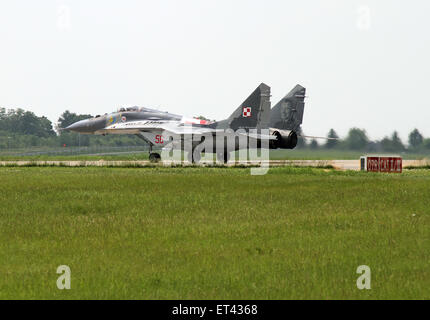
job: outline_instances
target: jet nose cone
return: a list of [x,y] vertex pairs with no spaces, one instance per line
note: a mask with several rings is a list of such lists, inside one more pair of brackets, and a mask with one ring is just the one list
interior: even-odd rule
[[106,121],[105,117],[99,117],[95,118],[92,118],[84,120],[82,120],[72,124],[64,129],[64,130],[76,132],[81,133],[93,134],[102,129],[106,126]]
[[88,131],[88,121],[86,120],[82,120],[72,124],[64,129],[64,130],[76,132],[80,133]]

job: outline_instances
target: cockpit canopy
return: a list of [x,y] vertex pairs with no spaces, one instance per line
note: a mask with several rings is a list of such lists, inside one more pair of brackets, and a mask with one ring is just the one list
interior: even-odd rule
[[116,111],[118,112],[136,112],[141,111],[142,108],[140,108],[136,106],[132,107],[130,107],[124,108],[126,107],[121,107],[121,108]]
[[123,107],[119,108],[116,112],[141,112],[158,113],[169,113],[158,110],[144,107],[133,106],[135,107]]

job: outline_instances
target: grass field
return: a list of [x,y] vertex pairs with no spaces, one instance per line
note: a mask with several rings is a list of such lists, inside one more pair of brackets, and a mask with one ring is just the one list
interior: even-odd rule
[[[275,168],[264,176],[251,176],[248,169],[226,168],[0,168],[0,299],[85,299],[89,298],[152,299],[430,299],[430,171],[422,170],[407,171],[401,175],[374,174],[303,168]],[[368,265],[372,272],[372,290],[357,290],[358,265]],[[68,265],[71,269],[71,290],[57,290],[58,265]]]

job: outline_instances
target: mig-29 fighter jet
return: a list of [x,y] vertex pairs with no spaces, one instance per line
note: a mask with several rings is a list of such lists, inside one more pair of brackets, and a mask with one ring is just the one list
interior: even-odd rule
[[183,150],[188,152],[188,161],[192,163],[200,161],[202,152],[216,153],[218,161],[225,163],[229,160],[230,152],[245,148],[294,149],[297,144],[298,137],[297,132],[303,119],[305,88],[298,85],[271,110],[270,97],[270,87],[262,82],[255,90],[226,120],[213,122],[191,118],[143,107],[122,108],[116,112],[80,121],[73,124],[64,129],[84,134],[134,134],[148,143],[150,147],[150,154],[149,159],[154,162],[158,162],[161,158],[160,154],[152,151],[153,145],[174,150]]

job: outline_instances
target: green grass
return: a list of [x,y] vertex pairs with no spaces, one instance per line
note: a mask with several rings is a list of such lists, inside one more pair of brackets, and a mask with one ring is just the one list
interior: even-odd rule
[[[377,174],[304,168],[274,168],[266,176],[250,176],[250,169],[223,168],[12,168],[2,167],[0,173],[0,299],[101,299],[105,298],[136,299],[430,299],[430,172],[426,170],[407,171],[400,175]],[[359,265],[368,265],[372,271],[372,289],[361,291],[356,288],[356,270]],[[57,267],[66,264],[72,269],[72,290],[56,289]]]

